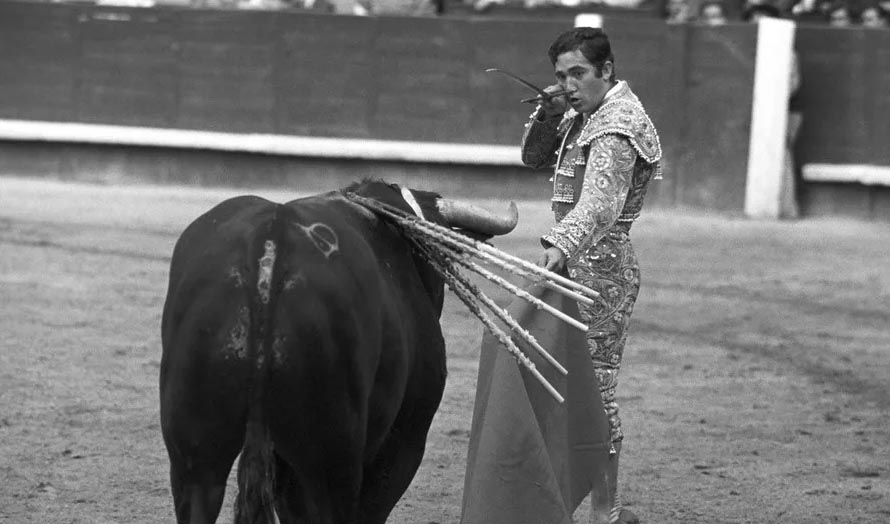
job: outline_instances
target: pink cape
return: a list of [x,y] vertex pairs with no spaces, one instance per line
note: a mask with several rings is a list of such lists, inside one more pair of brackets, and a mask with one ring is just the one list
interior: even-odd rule
[[[572,524],[572,514],[587,494],[594,490],[599,500],[606,500],[609,441],[608,425],[583,332],[518,298],[508,308],[511,316],[533,335],[570,373],[564,377],[529,346],[514,336],[514,341],[535,363],[538,369],[566,399],[561,405],[486,331],[482,341],[476,397],[468,452],[462,508],[461,524]],[[576,302],[544,287],[534,286],[526,291],[580,321]]]

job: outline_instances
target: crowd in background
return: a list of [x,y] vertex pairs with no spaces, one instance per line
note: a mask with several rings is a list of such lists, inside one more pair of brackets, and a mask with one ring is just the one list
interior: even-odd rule
[[755,12],[778,18],[790,19],[800,23],[810,23],[825,24],[836,27],[848,27],[885,28],[890,27],[890,0],[779,0],[774,3],[752,1],[748,0],[737,12],[737,19],[731,16],[729,6],[724,0],[667,0],[666,9],[666,19],[673,23],[696,22],[711,25],[720,25],[733,20],[741,20],[750,21]]
[[532,10],[542,8],[582,8],[587,7],[617,11],[624,9],[661,13],[668,23],[700,23],[714,25],[735,21],[750,20],[752,6],[764,7],[771,10],[769,15],[788,19],[803,23],[816,23],[839,27],[890,28],[890,0],[94,0],[98,4],[129,5],[143,7],[161,4],[208,8],[280,10],[292,9],[341,14],[366,15],[432,16],[454,11],[467,11],[473,13],[495,12],[500,8],[507,7]]
[[[716,25],[732,21],[740,21],[750,18],[749,8],[755,4],[777,9],[776,16],[804,23],[824,23],[836,27],[859,26],[873,28],[890,27],[890,0],[741,0],[741,4],[736,0],[664,0],[664,18],[671,23],[698,22]],[[527,8],[534,8],[546,6],[580,7],[585,5],[612,8],[627,8],[638,9],[652,3],[651,0],[465,0],[473,3],[475,11],[485,11],[496,5],[520,5]]]
[[[803,23],[816,23],[839,27],[890,28],[890,0],[184,0],[195,7],[208,7],[254,9],[296,9],[343,14],[366,15],[432,16],[459,8],[478,13],[492,12],[503,6],[533,9],[540,8],[577,8],[587,6],[615,9],[652,9],[656,2],[660,2],[665,20],[671,23],[698,23],[717,25],[729,22],[751,20],[752,8],[762,10],[767,8],[769,16],[781,17]],[[119,3],[128,0],[98,0]]]
[[[441,0],[190,0],[190,6],[204,8],[225,8],[271,10],[307,10],[317,12],[366,16],[370,15],[427,16],[433,16],[442,12]],[[104,0],[118,2],[123,0]]]

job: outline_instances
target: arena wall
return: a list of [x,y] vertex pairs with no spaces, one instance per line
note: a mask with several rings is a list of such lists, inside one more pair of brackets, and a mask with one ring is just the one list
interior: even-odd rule
[[798,29],[796,46],[799,52],[803,82],[801,94],[804,118],[795,153],[803,167],[802,206],[807,213],[817,215],[841,215],[886,220],[890,218],[890,95],[890,31],[862,29],[803,26]]
[[[398,162],[375,157],[371,170],[431,180],[440,175],[457,180],[484,172],[508,179],[519,194],[539,192],[541,175],[518,166],[518,139],[531,107],[517,102],[531,93],[503,76],[484,72],[493,66],[511,71],[544,86],[552,80],[545,51],[554,35],[571,24],[559,17],[540,20],[492,18],[481,16],[407,19],[339,16],[293,12],[214,11],[173,8],[141,9],[79,5],[5,2],[0,3],[0,45],[7,57],[0,65],[0,117],[3,121],[0,172],[40,172],[36,166],[58,166],[46,173],[62,176],[140,177],[147,180],[180,181],[255,179],[258,171],[278,181],[271,173],[292,168],[306,175],[286,174],[286,180],[334,172],[351,173],[360,166],[348,149],[381,139],[406,148],[439,143],[472,146],[472,159],[458,149],[452,160]],[[664,140],[666,178],[653,188],[649,201],[660,206],[687,206],[731,212],[743,210],[757,29],[741,23],[715,28],[684,24],[671,26],[658,19],[605,16],[603,22],[614,42],[619,75],[628,80],[645,103]],[[875,67],[873,60],[887,60],[888,41],[838,31],[841,44],[823,44],[815,27],[799,31],[805,78],[804,101],[816,116],[807,119],[799,151],[803,159],[828,165],[847,163],[890,165],[887,152],[877,145],[886,140],[890,103],[886,101],[887,72]],[[301,149],[248,150],[229,140],[226,147],[203,144],[193,152],[146,144],[86,143],[75,134],[68,140],[16,133],[16,122],[73,123],[203,131],[245,136],[246,144],[255,133],[290,143],[294,137],[344,139],[342,160]],[[839,52],[846,44],[864,52],[844,67],[861,86],[847,76],[823,73],[845,57]],[[492,148],[488,166],[478,160],[480,145]],[[841,146],[832,129],[855,131]],[[827,98],[835,101],[829,118],[820,111]],[[812,200],[814,210],[826,210],[822,193]],[[243,177],[231,174],[231,164],[251,173]],[[883,51],[866,51],[868,45],[883,45]],[[84,163],[91,164],[92,174],[79,171]],[[845,112],[837,99],[858,110]],[[884,101],[864,102],[868,93]],[[503,160],[514,148],[516,160]],[[867,208],[884,208],[869,200]]]

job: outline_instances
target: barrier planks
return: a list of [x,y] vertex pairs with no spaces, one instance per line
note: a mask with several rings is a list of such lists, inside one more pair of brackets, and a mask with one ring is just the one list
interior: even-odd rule
[[[571,25],[565,19],[498,19],[481,16],[429,18],[360,17],[291,12],[228,11],[169,8],[142,9],[8,1],[0,3],[0,119],[96,123],[228,132],[517,146],[531,106],[517,103],[532,92],[504,77],[483,72],[491,66],[510,70],[543,86],[554,81],[546,51],[554,36]],[[653,198],[661,202],[717,209],[742,210],[751,112],[756,27],[738,22],[715,28],[691,24],[669,25],[657,19],[606,16],[604,25],[613,41],[619,76],[630,81],[662,134],[666,179],[653,187]],[[890,165],[890,148],[886,148],[890,111],[890,69],[890,33],[801,26],[797,39],[802,66],[805,121],[798,147],[802,162]]]

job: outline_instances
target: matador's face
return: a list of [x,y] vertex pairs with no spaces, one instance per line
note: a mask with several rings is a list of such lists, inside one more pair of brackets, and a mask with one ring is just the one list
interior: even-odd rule
[[587,59],[579,49],[558,55],[554,66],[556,79],[562,88],[572,93],[568,97],[569,104],[579,113],[588,114],[592,112],[599,106],[609,89],[614,85],[612,69],[613,65],[611,61],[606,61],[600,73]]

